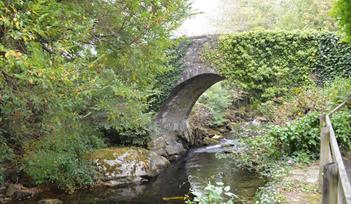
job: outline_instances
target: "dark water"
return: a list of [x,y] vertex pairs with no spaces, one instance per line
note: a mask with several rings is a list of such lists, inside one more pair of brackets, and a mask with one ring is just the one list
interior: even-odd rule
[[199,148],[191,150],[186,157],[171,166],[151,182],[145,185],[131,186],[120,188],[103,188],[86,191],[82,191],[69,195],[48,194],[42,195],[34,201],[28,201],[22,203],[34,204],[38,200],[45,198],[57,198],[69,204],[113,204],[117,203],[126,204],[169,204],[184,203],[182,199],[186,194],[190,195],[190,188],[195,195],[201,195],[210,180],[213,183],[218,182],[222,182],[226,185],[231,186],[231,191],[245,201],[253,197],[257,189],[265,183],[256,175],[237,168],[226,159],[218,159],[215,153],[230,151],[237,147],[234,141],[228,140],[224,140],[221,145],[217,145]]

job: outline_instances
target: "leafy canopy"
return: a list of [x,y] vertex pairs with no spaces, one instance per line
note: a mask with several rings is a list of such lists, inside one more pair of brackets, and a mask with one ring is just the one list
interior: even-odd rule
[[218,22],[226,31],[249,31],[261,29],[276,30],[274,29],[289,30],[323,30],[334,31],[337,29],[335,20],[329,15],[329,12],[334,0],[325,0],[321,1],[317,0],[264,0],[266,1],[258,0],[222,0],[220,6],[224,13],[223,15],[224,21]]
[[[172,46],[171,33],[188,14],[189,6],[186,0],[173,1],[165,0],[86,1],[80,0],[37,0],[33,1],[17,0],[2,0],[0,4],[0,136],[2,141],[19,155],[23,155],[27,171],[38,183],[51,182],[61,184],[58,186],[72,188],[83,181],[90,181],[87,165],[83,165],[84,158],[81,153],[97,147],[94,141],[99,140],[102,130],[113,130],[121,134],[128,131],[129,143],[136,144],[144,144],[147,139],[147,127],[151,120],[152,113],[149,112],[148,96],[154,93],[155,77],[168,71],[166,50]],[[50,164],[59,161],[68,171],[46,171],[42,167],[42,163]],[[73,173],[69,169],[81,168],[82,172]],[[54,145],[51,141],[58,141]]]
[[336,19],[340,28],[342,35],[347,42],[351,43],[351,1],[349,0],[337,0],[334,5],[333,9],[332,10],[332,14]]

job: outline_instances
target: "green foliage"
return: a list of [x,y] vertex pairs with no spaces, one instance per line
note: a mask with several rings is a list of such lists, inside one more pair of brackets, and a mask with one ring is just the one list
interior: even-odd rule
[[326,30],[335,31],[337,28],[335,21],[330,17],[329,13],[333,3],[333,0],[327,0],[323,1],[315,0],[288,0],[283,3],[280,11],[278,15],[281,15],[276,22],[276,26],[278,29],[291,30],[298,30],[296,29],[305,30]]
[[[218,22],[224,24],[222,27],[226,30],[233,31],[248,31],[260,29],[271,29],[294,30],[328,30],[335,31],[337,28],[334,19],[328,15],[333,3],[333,0],[326,0],[322,1],[314,0],[286,0],[277,2],[276,0],[267,0],[263,1],[259,0],[223,0],[222,2],[221,8],[224,12],[223,16],[226,18],[224,22]],[[236,5],[232,7],[229,5]]]
[[278,187],[281,188],[283,187],[280,182],[288,175],[289,168],[285,167],[286,166],[282,166],[280,167],[281,171],[279,174],[273,174],[273,176],[270,182],[269,182],[264,186],[259,188],[259,189],[255,196],[255,204],[272,204],[283,203],[287,203],[285,199],[281,197],[280,193],[279,195]]
[[350,98],[351,94],[351,78],[343,78],[337,77],[333,82],[329,82],[326,86],[326,93],[328,96],[330,103],[333,107],[330,107],[330,109],[333,108],[343,102]]
[[319,150],[319,141],[320,137],[319,132],[320,132],[319,127],[319,115],[321,114],[316,113],[312,113],[307,115],[299,120],[294,122],[286,127],[280,128],[282,127],[274,127],[269,134],[276,139],[276,149],[282,153],[286,155],[293,155],[293,154],[301,151],[307,153],[313,157],[317,157]]
[[226,35],[220,39],[218,49],[215,51],[206,53],[206,59],[224,76],[226,76],[229,81],[248,93],[250,98],[262,102],[285,95],[291,91],[301,86],[311,85],[317,76],[320,81],[331,80],[338,76],[349,76],[349,64],[351,53],[350,46],[342,43],[331,33],[322,33],[295,31],[294,32],[282,31],[257,31],[255,32],[248,32]]
[[[4,179],[3,173],[4,169],[3,165],[8,161],[13,158],[13,150],[10,148],[8,146],[4,140],[0,137],[0,186],[3,183]],[[1,137],[1,133],[0,131],[0,135]]]
[[[262,175],[271,180],[269,184],[261,189],[257,195],[257,203],[276,203],[280,199],[275,189],[270,186],[274,184],[285,175],[289,166],[309,163],[319,157],[320,139],[320,124],[319,119],[321,114],[329,111],[350,97],[351,82],[350,78],[341,78],[337,77],[334,81],[325,83],[323,87],[313,84],[309,86],[293,88],[287,96],[273,99],[260,106],[262,112],[266,118],[279,125],[272,126],[268,126],[269,131],[260,131],[267,129],[266,125],[262,125],[254,127],[239,126],[241,134],[235,133],[246,146],[243,151],[237,152],[228,156],[234,157],[233,161],[236,166],[258,172]],[[339,147],[347,151],[351,150],[351,140],[349,136],[351,132],[351,112],[349,108],[344,109],[332,115],[331,119],[338,143]]]
[[351,148],[351,140],[350,136],[351,130],[351,123],[350,125],[351,118],[351,114],[350,110],[343,110],[345,111],[341,111],[333,115],[331,119],[333,127],[335,132],[339,147],[340,147],[346,150],[350,150]]
[[350,64],[351,58],[351,47],[348,45],[340,41],[338,37],[337,37],[332,33],[322,33],[319,38],[320,43],[319,44],[319,56],[317,62],[315,66],[314,71],[318,76],[319,80],[323,81],[336,79],[334,78],[338,77],[351,77],[351,68]]
[[251,97],[261,100],[266,100],[275,97],[283,95],[292,87],[296,87],[311,83],[309,76],[315,63],[318,51],[317,47],[318,41],[314,34],[302,32],[263,32],[250,32],[228,35],[223,38],[219,41],[219,48],[217,53],[208,57],[210,57],[221,74],[229,79],[231,83],[238,85],[239,87],[248,92]]
[[91,135],[97,135],[100,130],[111,129],[125,136],[124,144],[135,143],[135,138],[139,136],[139,140],[147,140],[148,136],[146,127],[151,123],[152,115],[149,110],[148,97],[154,93],[155,77],[168,71],[166,64],[170,57],[165,53],[173,44],[170,34],[188,14],[189,6],[186,0],[172,2],[165,0],[145,1],[141,0],[111,1],[83,1],[79,0],[67,1],[45,0],[38,1],[12,0],[0,1],[0,125],[1,139],[17,153],[21,154],[27,144],[38,144],[26,149],[25,166],[29,175],[33,176],[37,183],[53,182],[63,187],[71,188],[91,182],[91,173],[83,173],[89,168],[81,155],[96,146],[90,145]]
[[[280,171],[278,166],[285,166],[297,163],[307,163],[319,157],[320,137],[320,129],[319,118],[322,113],[316,112],[312,112],[285,125],[277,126],[261,126],[260,129],[269,129],[269,131],[257,131],[256,128],[244,127],[244,130],[248,131],[248,130],[252,131],[249,137],[245,135],[241,136],[239,134],[241,142],[247,145],[247,148],[242,151],[232,154],[236,166],[246,169],[258,172],[262,175],[269,178],[274,175],[276,170]],[[351,140],[349,137],[351,130],[351,111],[348,109],[335,113],[331,118],[339,146],[343,149],[347,150],[351,150]]]
[[[314,159],[318,158],[319,153],[320,139],[320,128],[319,121],[320,113],[311,113],[290,124],[285,127],[274,127],[269,134],[276,139],[276,145],[275,149],[285,155],[293,156],[298,154],[302,152],[305,153]],[[342,147],[346,149],[350,149],[351,145],[351,141],[349,137],[349,133],[351,132],[351,127],[350,123],[351,119],[350,110],[335,113],[331,119],[336,135],[340,147]]]
[[244,137],[240,138],[241,142],[247,146],[244,150],[236,152],[232,155],[235,159],[233,161],[236,166],[250,171],[257,172],[262,176],[270,178],[274,175],[278,173],[279,167],[287,165],[287,161],[281,161],[282,156],[276,146],[276,140],[271,134],[264,134],[257,135],[252,135],[248,137]]
[[290,93],[285,98],[271,100],[260,104],[258,109],[261,114],[269,120],[276,124],[283,125],[291,121],[299,118],[311,112],[323,112],[327,110],[328,106],[333,105],[328,102],[329,98],[328,95],[327,90],[320,87],[315,84],[310,85],[305,87],[300,87],[292,89]]
[[333,9],[332,10],[332,14],[336,19],[338,23],[341,30],[341,33],[343,37],[347,42],[351,42],[351,2],[348,0],[337,0],[334,5]]
[[184,66],[182,62],[182,59],[186,53],[188,47],[190,43],[187,39],[178,38],[179,44],[175,45],[167,51],[167,56],[171,57],[169,63],[168,61],[168,66],[170,70],[164,73],[157,75],[156,80],[157,81],[155,86],[160,91],[154,95],[150,97],[150,105],[152,110],[158,111],[161,106],[165,101],[171,92],[177,82],[180,78],[183,70],[184,70]]
[[225,112],[231,104],[232,99],[231,92],[228,87],[224,86],[226,85],[222,83],[217,83],[208,89],[199,99],[197,103],[203,104],[203,105],[209,109],[212,114],[212,121],[213,125],[217,125],[215,126],[222,125],[225,121]]
[[118,144],[124,146],[132,146],[147,147],[147,143],[150,141],[151,137],[150,132],[153,132],[155,127],[151,126],[148,127],[147,127],[136,129],[132,129],[120,131],[119,132],[114,129],[108,129],[104,130],[104,134],[107,139],[107,143],[111,145]]
[[[319,117],[322,112],[328,112],[350,97],[351,81],[349,78],[338,78],[331,82],[326,83],[323,88],[316,86],[311,86],[300,88],[297,95],[292,94],[290,97],[279,104],[266,103],[266,112],[270,112],[270,119],[281,126],[275,126],[269,134],[271,138],[275,138],[276,142],[274,149],[277,149],[286,155],[306,154],[311,156],[312,158],[316,158],[318,154],[320,136],[319,135],[320,128],[319,125]],[[348,109],[335,114],[331,117],[336,134],[340,146],[346,149],[350,149],[350,141],[347,135],[351,132],[350,125],[350,113]]]
[[345,101],[350,98],[351,92],[351,78],[342,78],[338,77],[333,81],[328,81],[321,87],[316,84],[312,84],[308,86],[302,87],[293,88],[287,96],[283,98],[275,99],[259,104],[258,109],[259,112],[270,121],[274,123],[274,124],[283,125],[293,120],[303,117],[303,116],[312,112],[327,112],[331,110],[341,103]]
[[103,147],[102,141],[98,136],[97,132],[93,135],[91,135],[95,132],[88,129],[80,129],[78,124],[71,123],[69,126],[67,123],[66,129],[60,129],[54,132],[52,136],[46,136],[37,141],[33,141],[25,146],[24,165],[24,171],[33,178],[36,184],[43,184],[54,183],[60,188],[69,191],[71,191],[78,187],[91,184],[95,181],[97,173],[96,172],[96,167],[88,159],[88,153],[93,149]]
[[214,185],[210,183],[209,183],[204,190],[204,195],[198,196],[200,197],[195,197],[193,201],[188,201],[185,203],[190,204],[196,204],[194,203],[203,204],[231,204],[235,203],[233,201],[236,196],[232,193],[230,191],[230,186],[224,186],[223,182],[218,182]]

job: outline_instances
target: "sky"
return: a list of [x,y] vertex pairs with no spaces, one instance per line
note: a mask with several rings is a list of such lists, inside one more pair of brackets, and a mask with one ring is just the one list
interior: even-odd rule
[[186,35],[187,36],[195,36],[207,34],[214,34],[219,32],[219,27],[221,26],[216,26],[216,22],[220,17],[220,4],[222,0],[192,0],[192,11],[198,13],[188,19],[189,20],[184,21],[182,25],[175,33],[176,36]]

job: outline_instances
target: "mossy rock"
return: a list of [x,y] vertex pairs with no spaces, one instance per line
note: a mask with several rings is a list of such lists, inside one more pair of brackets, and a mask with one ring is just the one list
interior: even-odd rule
[[161,171],[163,169],[169,165],[169,161],[165,158],[156,154],[156,153],[142,148],[132,147],[110,147],[112,148],[107,148],[95,150],[90,156],[90,159],[96,164],[99,171],[102,175],[102,180],[105,182],[109,182],[109,185],[123,185],[133,183],[142,183],[147,181],[151,178],[157,176]]

